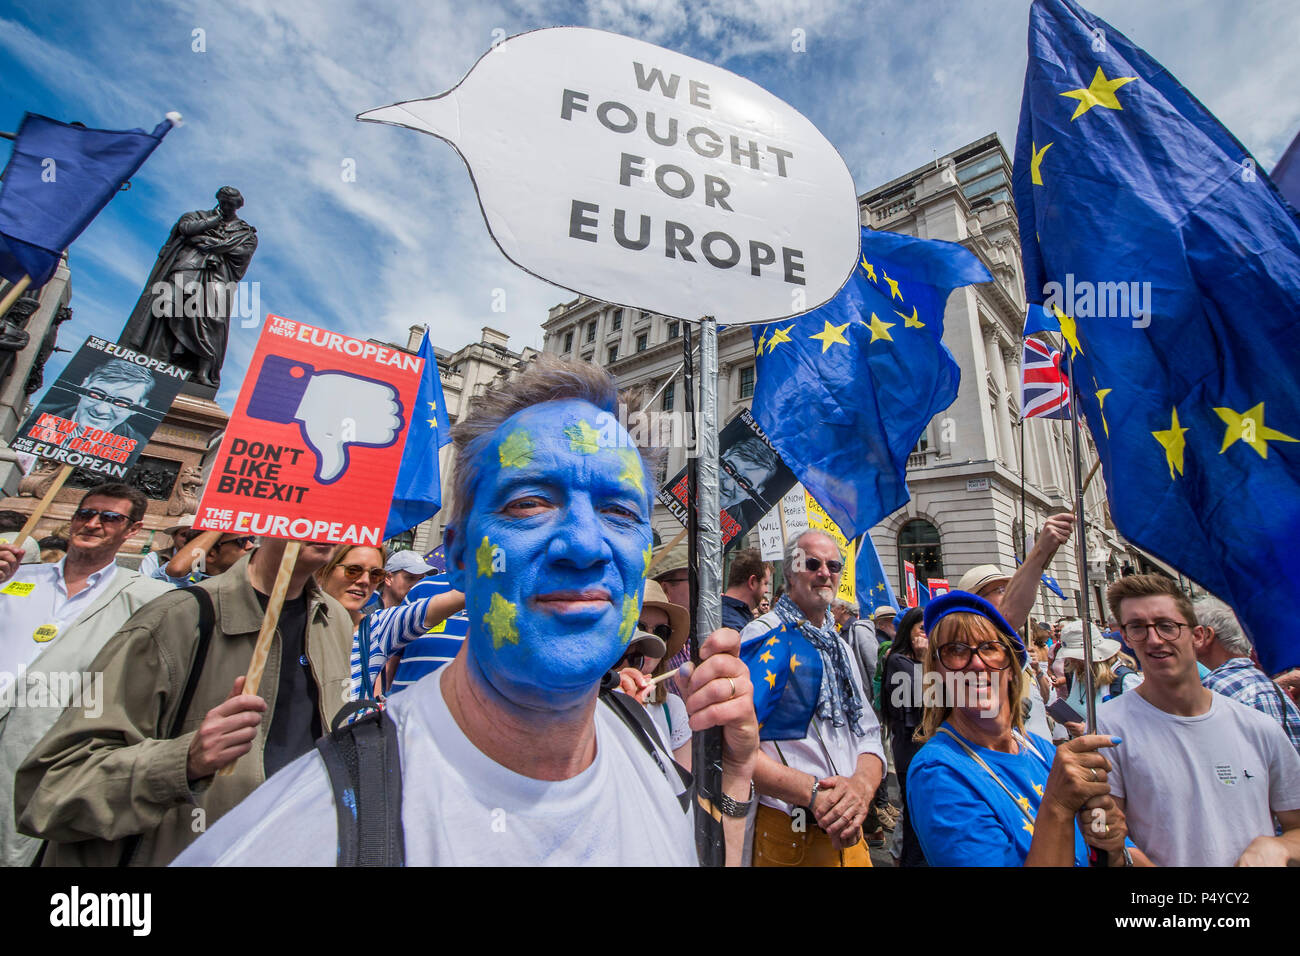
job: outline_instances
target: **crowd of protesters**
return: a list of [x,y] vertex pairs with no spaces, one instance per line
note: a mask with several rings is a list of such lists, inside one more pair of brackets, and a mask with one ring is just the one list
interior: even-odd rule
[[[774,593],[774,569],[753,549],[730,555],[719,629],[691,664],[688,553],[681,541],[652,546],[654,455],[621,433],[608,452],[568,440],[574,429],[615,414],[619,396],[605,371],[544,356],[505,388],[480,396],[455,430],[456,480],[446,531],[446,577],[409,550],[301,544],[259,687],[248,693],[245,677],[287,542],[173,525],[171,547],[130,571],[116,559],[143,520],[146,499],[130,485],[106,484],[86,492],[59,542],[0,540],[0,855],[3,865],[334,864],[356,849],[327,740],[377,726],[390,737],[385,761],[362,787],[389,810],[390,863],[684,865],[697,861],[690,813],[692,735],[717,726],[723,739],[720,792],[708,794],[722,827],[730,866],[872,866],[872,848],[903,865],[1283,865],[1300,862],[1300,720],[1291,676],[1276,682],[1260,670],[1232,609],[1211,597],[1193,603],[1169,577],[1126,575],[1108,587],[1109,629],[1076,619],[1030,620],[1043,571],[1074,530],[1070,514],[1049,518],[1017,571],[978,565],[923,608],[875,608],[868,616],[836,595],[846,556],[828,534],[808,530],[788,542]],[[765,734],[755,712],[755,680],[743,659],[780,629],[801,635],[821,661],[806,730]],[[441,654],[418,681],[393,683],[400,660],[435,638]],[[85,678],[53,692],[55,672]]]

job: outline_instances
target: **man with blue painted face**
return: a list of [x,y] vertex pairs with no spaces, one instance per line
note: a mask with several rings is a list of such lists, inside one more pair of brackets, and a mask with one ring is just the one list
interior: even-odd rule
[[[697,862],[691,815],[659,742],[651,748],[597,691],[633,636],[651,551],[650,515],[654,490],[646,463],[616,418],[618,396],[612,378],[595,366],[542,356],[506,388],[481,396],[455,431],[455,483],[445,539],[451,585],[465,594],[470,634],[455,659],[392,700],[386,715],[394,721],[400,757],[402,856],[409,865],[692,865]],[[331,779],[323,758],[314,752],[290,765],[224,818],[177,860],[180,865],[336,865],[340,837]],[[723,731],[723,808],[728,864],[739,865],[759,736],[747,668],[738,658],[739,635],[726,629],[712,633],[701,649],[702,663],[688,675],[685,700],[692,731],[720,725]]]

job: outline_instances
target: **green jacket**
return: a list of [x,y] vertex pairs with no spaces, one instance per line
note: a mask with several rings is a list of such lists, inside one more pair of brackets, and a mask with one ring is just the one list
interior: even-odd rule
[[[155,600],[129,619],[107,644],[89,669],[104,674],[103,714],[90,719],[80,709],[68,708],[22,764],[16,776],[14,805],[19,831],[49,840],[44,865],[113,866],[121,860],[127,837],[142,836],[131,858],[132,865],[164,865],[264,781],[263,750],[276,703],[282,653],[279,631],[274,638],[259,691],[268,706],[251,751],[236,762],[234,774],[188,783],[186,767],[190,740],[208,712],[224,701],[250,662],[263,612],[246,574],[247,556],[228,571],[198,584],[213,596],[215,623],[202,674],[177,738],[165,739],[175,718],[198,644],[198,604],[194,597],[179,590]],[[309,579],[306,653],[317,687],[323,729],[348,699],[353,626],[345,609]]]

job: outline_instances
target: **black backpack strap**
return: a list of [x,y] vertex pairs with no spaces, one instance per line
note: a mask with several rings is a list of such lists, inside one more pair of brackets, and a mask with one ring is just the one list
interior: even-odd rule
[[684,812],[688,810],[694,785],[694,775],[676,762],[660,737],[658,729],[643,706],[637,701],[621,691],[602,691],[600,697],[620,718],[629,728],[645,750],[650,754],[665,777],[670,777],[658,751],[662,750],[681,781],[683,789],[677,796]]
[[1123,691],[1123,681],[1126,676],[1136,673],[1133,669],[1123,664],[1119,664],[1115,671],[1115,677],[1109,687],[1109,696],[1113,698],[1119,696]]
[[339,867],[404,865],[404,833],[401,820],[402,798],[402,777],[396,725],[385,711],[380,710],[345,725],[336,727],[315,744],[324,761],[333,790],[338,824],[338,863]]
[[[189,670],[178,708],[168,733],[168,739],[175,739],[179,734],[191,705],[205,662],[215,624],[215,613],[211,595],[203,587],[191,586],[180,590],[193,596],[198,604],[199,615],[198,628],[198,639],[193,660]],[[122,853],[117,866],[127,867],[137,848],[141,838],[141,834],[134,834],[125,839]],[[34,865],[38,865],[44,854],[44,846],[41,853]]]

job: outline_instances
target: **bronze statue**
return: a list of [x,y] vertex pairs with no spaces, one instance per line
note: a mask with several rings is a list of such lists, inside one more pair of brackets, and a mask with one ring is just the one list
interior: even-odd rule
[[237,284],[245,274],[257,245],[256,229],[236,216],[244,198],[236,188],[225,185],[215,193],[218,204],[214,210],[188,212],[177,221],[122,332],[121,344],[192,371],[191,383],[217,388],[227,343],[230,317],[237,298]]

